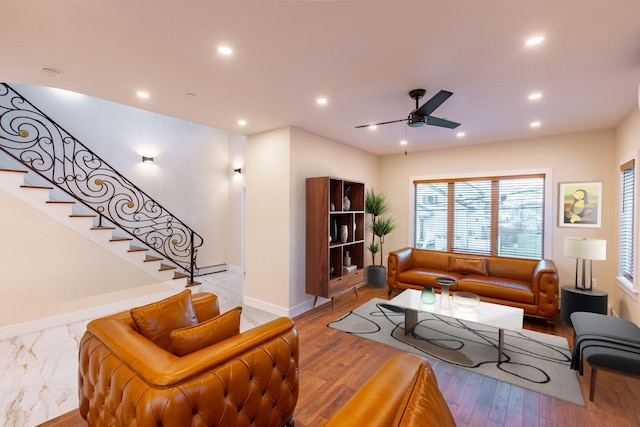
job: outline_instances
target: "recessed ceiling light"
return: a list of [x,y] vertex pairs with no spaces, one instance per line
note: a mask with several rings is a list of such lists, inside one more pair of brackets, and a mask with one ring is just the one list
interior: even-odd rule
[[223,55],[231,55],[233,52],[232,48],[231,48],[227,46],[219,46],[218,48],[218,52]]
[[328,102],[327,98],[323,97],[318,97],[316,101],[318,105],[326,105]]
[[246,126],[247,125],[247,121],[243,119],[241,119],[237,121],[238,125],[242,126]]
[[150,96],[148,92],[144,91],[139,91],[138,90],[137,95],[139,98],[148,99]]
[[377,129],[377,125],[370,125],[367,127],[371,130],[373,130]]
[[535,128],[536,128],[541,126],[541,122],[539,121],[534,121],[530,123],[530,127]]
[[537,45],[543,42],[544,40],[544,36],[540,35],[529,38],[529,39],[526,40],[525,45],[528,46],[532,46]]
[[531,93],[528,98],[530,99],[528,100],[536,100],[542,98],[542,93],[538,92],[534,93]]
[[465,132],[459,132],[455,135],[459,138],[461,138],[465,136],[466,135]]
[[400,143],[400,145],[404,145],[403,146],[408,144],[407,140],[401,140]]

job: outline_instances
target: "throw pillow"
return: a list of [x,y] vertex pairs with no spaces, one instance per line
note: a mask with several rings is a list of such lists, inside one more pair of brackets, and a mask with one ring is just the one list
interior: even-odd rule
[[172,347],[169,336],[171,331],[188,326],[196,325],[198,322],[192,303],[191,294],[191,290],[186,290],[180,293],[162,300],[141,307],[131,308],[130,314],[136,326],[137,331],[142,335],[164,349],[170,352]]
[[183,356],[214,344],[236,335],[240,333],[240,322],[242,307],[239,306],[223,314],[193,326],[175,330],[170,333],[170,338],[174,354],[178,356]]
[[486,259],[467,258],[461,257],[457,257],[449,256],[448,271],[464,273],[471,273],[483,275],[488,277],[488,272],[486,267],[487,261]]

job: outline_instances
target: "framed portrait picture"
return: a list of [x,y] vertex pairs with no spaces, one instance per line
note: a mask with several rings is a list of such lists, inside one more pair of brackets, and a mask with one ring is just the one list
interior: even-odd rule
[[559,226],[564,227],[601,228],[602,190],[602,182],[579,182],[577,183],[560,183],[559,194],[559,213],[558,218],[559,222]]

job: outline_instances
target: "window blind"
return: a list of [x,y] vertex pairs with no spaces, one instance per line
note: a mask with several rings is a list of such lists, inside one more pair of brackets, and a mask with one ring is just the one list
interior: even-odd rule
[[518,257],[538,259],[542,258],[544,211],[544,179],[540,177],[512,179],[500,180],[498,199],[499,203],[498,256]]
[[414,247],[418,248],[465,253],[539,259],[543,258],[544,202],[544,175],[521,175],[523,176],[483,177],[464,179],[421,180],[414,181],[414,204],[413,208],[414,220]]
[[635,163],[633,160],[621,166],[621,178],[619,220],[619,274],[633,283],[634,267],[633,263],[634,255],[634,204],[635,192],[634,188],[635,182]]

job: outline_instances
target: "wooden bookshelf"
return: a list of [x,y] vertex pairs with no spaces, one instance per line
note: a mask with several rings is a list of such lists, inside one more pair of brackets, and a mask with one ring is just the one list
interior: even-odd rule
[[[361,182],[330,177],[307,178],[306,185],[306,292],[315,296],[314,307],[318,297],[329,298],[333,302],[335,297],[352,289],[357,297],[357,288],[364,283],[365,227],[365,185]],[[349,266],[345,266],[345,256],[348,252],[351,261]],[[347,190],[350,206],[344,204],[344,197]]]

